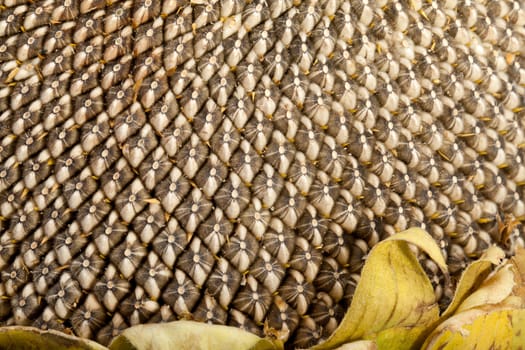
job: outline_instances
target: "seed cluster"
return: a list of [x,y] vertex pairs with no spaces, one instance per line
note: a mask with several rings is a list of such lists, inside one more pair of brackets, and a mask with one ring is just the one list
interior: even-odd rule
[[[163,322],[183,318],[241,327],[257,334],[279,331],[290,346],[307,347],[327,338],[337,326],[352,298],[363,262],[374,243],[414,225],[428,230],[439,244],[455,277],[493,242],[511,251],[524,244],[525,190],[525,6],[520,0],[304,0],[160,0],[0,0],[0,325],[18,324],[65,330],[106,344],[126,327],[147,322]],[[455,286],[446,284],[432,260],[420,258],[434,285],[438,299],[446,305]]]

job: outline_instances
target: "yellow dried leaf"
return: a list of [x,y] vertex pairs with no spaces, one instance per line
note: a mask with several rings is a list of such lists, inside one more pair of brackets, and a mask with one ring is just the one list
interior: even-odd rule
[[411,344],[422,344],[426,336],[435,325],[434,323],[431,326],[427,325],[411,327],[393,327],[379,332],[375,338],[375,342],[379,349],[404,349]]
[[511,295],[515,285],[514,278],[514,272],[511,265],[507,264],[488,277],[481,285],[481,286],[466,298],[461,304],[455,312],[458,313],[474,308],[492,304],[497,304],[502,302]]
[[0,327],[0,349],[15,349],[19,350],[30,349],[42,349],[65,350],[108,350],[107,348],[93,341],[74,337],[58,331],[50,330],[43,330],[32,327],[13,326],[11,327]]
[[[426,340],[423,349],[521,349],[525,342],[525,305],[523,291],[525,287],[525,250],[519,249],[511,260],[501,264],[505,254],[498,248],[490,248],[478,261],[471,263],[462,275],[453,303],[441,319],[448,318],[438,326]],[[491,274],[494,265],[498,265],[495,271]]]
[[[350,307],[338,328],[327,341],[313,348],[316,349],[330,349],[350,341],[363,339],[374,340],[379,339],[382,343],[386,344],[385,348],[394,341],[395,334],[385,330],[392,328],[403,329],[398,335],[402,336],[404,348],[416,348],[422,343],[421,337],[439,319],[439,312],[432,286],[430,282],[407,243],[413,243],[433,257],[441,268],[446,272],[446,265],[438,247],[430,235],[421,229],[409,229],[377,244],[371,251],[365,264]],[[383,348],[379,343],[377,348]]]
[[112,350],[149,350],[151,349],[160,350],[166,349],[189,350],[277,350],[282,349],[282,344],[267,339],[263,339],[253,334],[234,327],[207,324],[196,322],[182,320],[168,323],[139,325],[124,330],[122,334],[113,340],[109,347]]
[[505,255],[505,254],[500,248],[493,246],[488,248],[484,254],[477,260],[468,265],[462,275],[456,288],[456,291],[453,299],[451,303],[442,315],[442,319],[444,319],[451,316],[468,296],[482,284],[485,279],[491,272],[494,266],[500,264]]
[[392,236],[384,241],[401,240],[413,244],[425,252],[440,268],[444,273],[448,273],[447,265],[439,247],[435,242],[431,235],[422,229],[416,227],[398,233]]
[[519,310],[515,310],[508,313],[509,322],[511,323],[513,332],[512,336],[512,340],[511,349],[522,349],[525,343],[525,310],[521,309]]
[[520,307],[525,307],[525,248],[518,247],[514,256],[511,260],[515,274],[516,285],[512,293],[519,298],[521,303]]
[[375,342],[366,340],[360,340],[362,341],[357,341],[345,344],[333,350],[377,350],[377,346]]
[[475,349],[479,350],[500,349],[517,349],[524,344],[525,338],[525,310],[521,309],[513,310],[505,310],[497,309],[494,311],[489,311],[478,309],[472,309],[453,316],[436,328],[429,337],[422,348],[426,350],[443,349]]

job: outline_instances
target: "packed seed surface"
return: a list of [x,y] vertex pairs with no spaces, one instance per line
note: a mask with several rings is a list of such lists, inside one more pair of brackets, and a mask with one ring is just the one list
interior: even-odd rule
[[[440,245],[454,277],[493,242],[509,251],[524,245],[521,221],[525,219],[525,5],[523,1],[467,0],[426,1],[420,0],[283,0],[146,0],[142,1],[66,0],[0,0],[0,325],[26,325],[63,330],[107,344],[121,330],[132,325],[186,318],[241,327],[260,335],[271,329],[281,330],[290,346],[308,347],[333,333],[351,300],[366,255],[375,243],[408,227],[419,226],[429,231]],[[432,279],[438,299],[445,305],[455,286],[445,284],[434,263],[422,256],[421,261]]]

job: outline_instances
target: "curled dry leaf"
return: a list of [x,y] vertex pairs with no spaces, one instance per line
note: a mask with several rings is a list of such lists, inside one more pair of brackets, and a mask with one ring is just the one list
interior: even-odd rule
[[151,350],[149,349],[161,350],[166,349],[191,350],[277,350],[282,349],[282,344],[271,340],[261,338],[251,333],[232,327],[217,325],[212,325],[184,320],[167,323],[138,325],[127,329],[119,336],[113,340],[109,347],[112,350]]
[[505,253],[500,248],[493,246],[486,250],[486,252],[477,260],[471,263],[464,271],[458,283],[454,297],[451,303],[442,315],[441,319],[443,320],[452,315],[453,315],[460,305],[473,291],[477,289],[492,271],[495,266],[501,263],[503,258],[505,257]]
[[[490,349],[518,349],[525,344],[525,281],[524,277],[525,269],[525,249],[518,249],[515,256],[507,261],[501,261],[505,254],[498,248],[491,248],[477,261],[471,264],[465,271],[460,281],[456,295],[451,305],[442,317],[443,321],[431,334],[425,342],[423,349],[431,350],[436,349],[454,349],[463,348]],[[491,273],[493,266],[498,264],[496,270]]]
[[438,326],[427,339],[422,349],[426,350],[463,349],[518,349],[525,344],[525,310],[521,309],[509,310],[489,311],[478,309],[472,309],[453,316]]
[[498,304],[502,302],[511,295],[512,292],[515,285],[514,278],[514,272],[512,269],[512,265],[506,264],[508,265],[503,266],[485,280],[480,287],[466,298],[455,312],[458,314],[464,311],[478,307]]
[[377,345],[374,341],[366,340],[359,340],[361,341],[357,341],[345,344],[333,350],[376,350],[378,349]]
[[434,260],[443,272],[443,273],[448,274],[448,270],[447,265],[443,256],[440,249],[433,238],[427,232],[420,228],[415,227],[398,233],[392,236],[384,241],[404,241],[413,244],[422,250],[433,260]]
[[15,349],[19,350],[32,349],[74,350],[108,350],[107,348],[93,341],[72,336],[66,334],[58,331],[50,330],[43,330],[31,327],[13,326],[11,327],[4,327],[0,328],[0,349]]
[[410,229],[397,234],[378,244],[372,249],[365,264],[350,307],[337,330],[327,341],[313,348],[316,349],[330,349],[350,341],[364,339],[377,341],[378,348],[393,348],[398,344],[403,344],[403,348],[416,348],[423,342],[422,338],[439,319],[439,311],[431,284],[407,243],[413,244],[427,253],[446,273],[447,267],[438,247],[430,235],[421,229]]
[[520,299],[520,308],[525,308],[525,248],[518,248],[514,257],[512,257],[511,262],[513,266],[515,282],[515,286],[513,290],[513,295]]

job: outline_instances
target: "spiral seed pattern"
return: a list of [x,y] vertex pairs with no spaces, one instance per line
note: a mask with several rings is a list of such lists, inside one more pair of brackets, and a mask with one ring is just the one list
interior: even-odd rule
[[[322,341],[335,330],[352,298],[366,255],[378,241],[414,225],[430,231],[447,259],[454,280],[466,265],[494,242],[510,252],[524,244],[525,196],[525,4],[517,0],[391,0],[251,0],[113,0],[0,0],[0,325],[31,325],[68,331],[106,344],[127,326],[186,318],[212,323],[234,325],[260,335],[277,330],[290,347],[306,347]],[[455,285],[446,283],[433,262],[420,256],[442,306],[448,303]]]

